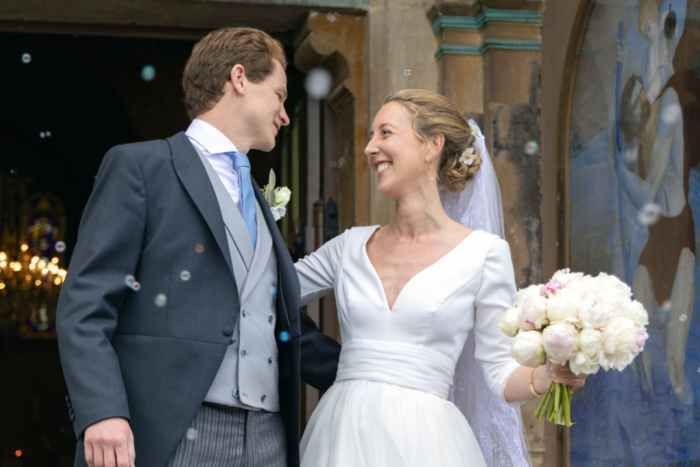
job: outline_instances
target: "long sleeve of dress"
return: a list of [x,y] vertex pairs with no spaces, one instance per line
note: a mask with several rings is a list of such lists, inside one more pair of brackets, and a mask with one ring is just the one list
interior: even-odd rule
[[[483,372],[486,381],[491,391],[505,401],[505,387],[510,376],[520,365],[511,357],[510,350],[512,339],[501,332],[498,324],[502,314],[512,307],[513,303],[512,297],[516,291],[514,273],[509,246],[504,240],[496,239],[491,245],[486,257],[480,288],[475,299],[476,314],[474,330],[476,343],[475,357]],[[525,402],[508,402],[509,406],[516,408]]]
[[331,292],[334,287],[341,260],[344,247],[349,231],[347,231],[341,235],[334,238],[322,246],[316,251],[307,256],[295,263],[295,267],[299,278],[301,289],[301,295],[300,306],[304,306],[310,302]]

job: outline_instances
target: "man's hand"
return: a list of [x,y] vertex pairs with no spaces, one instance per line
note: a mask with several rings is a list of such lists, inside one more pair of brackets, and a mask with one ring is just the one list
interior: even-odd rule
[[98,422],[88,427],[84,436],[85,456],[89,467],[133,467],[135,458],[134,439],[130,426],[127,420],[123,418],[109,418]]

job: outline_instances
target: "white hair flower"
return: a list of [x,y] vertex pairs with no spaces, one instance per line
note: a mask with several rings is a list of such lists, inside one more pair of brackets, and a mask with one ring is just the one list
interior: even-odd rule
[[462,164],[464,164],[468,166],[472,165],[476,157],[476,155],[473,148],[469,148],[463,152],[459,160]]
[[476,124],[473,124],[469,123],[470,130],[475,139],[477,139],[482,136],[482,134],[479,128]]

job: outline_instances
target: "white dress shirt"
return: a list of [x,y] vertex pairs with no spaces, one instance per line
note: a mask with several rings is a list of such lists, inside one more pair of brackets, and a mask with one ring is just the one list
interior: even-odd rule
[[204,155],[213,167],[228,192],[231,196],[236,206],[241,210],[241,197],[237,171],[233,164],[232,158],[224,154],[226,152],[238,151],[236,147],[226,136],[213,126],[208,123],[198,119],[194,119],[188,128],[186,134],[189,139]]

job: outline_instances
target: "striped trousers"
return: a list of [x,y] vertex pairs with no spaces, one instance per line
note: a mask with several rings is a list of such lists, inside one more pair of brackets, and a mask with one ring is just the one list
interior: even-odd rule
[[287,467],[285,427],[279,414],[262,411],[252,411],[205,402],[201,406],[185,436],[180,443],[167,467]]

